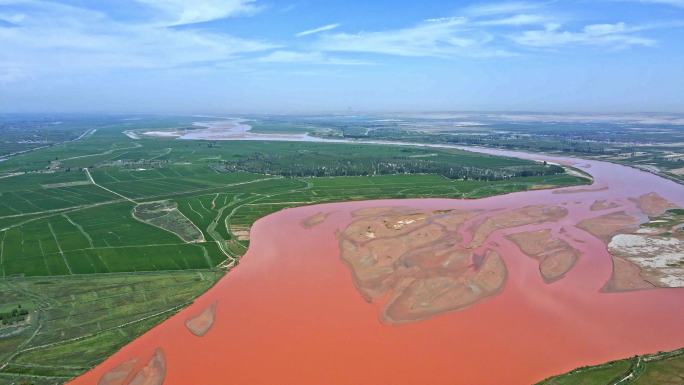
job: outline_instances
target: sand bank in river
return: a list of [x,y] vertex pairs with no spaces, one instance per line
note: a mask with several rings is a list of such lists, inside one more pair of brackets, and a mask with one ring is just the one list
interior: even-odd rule
[[554,222],[564,217],[568,214],[568,209],[557,206],[544,206],[537,205],[533,206],[528,206],[518,209],[499,213],[487,218],[475,228],[469,248],[480,247],[490,234],[495,231],[507,228],[515,227],[538,223],[549,222]]
[[330,212],[324,213],[325,212],[320,212],[306,218],[302,221],[302,225],[306,228],[312,228],[324,222],[331,213]]
[[166,373],[166,361],[164,353],[161,349],[156,349],[153,355],[144,367],[140,368],[134,375],[134,370],[137,363],[137,359],[131,359],[119,365],[103,375],[98,382],[98,385],[162,385],[164,381]]
[[133,371],[138,360],[134,358],[129,360],[122,363],[103,375],[99,381],[97,385],[123,385],[127,382],[125,382]]
[[655,193],[648,193],[632,199],[643,214],[649,215],[650,221],[643,224],[636,231],[622,232],[613,236],[608,244],[608,249],[614,260],[614,274],[607,286],[609,289],[622,290],[628,290],[659,287],[684,287],[684,236],[676,229],[683,224],[671,215],[664,215],[667,210],[677,206]]
[[185,321],[185,325],[190,332],[196,336],[201,337],[205,335],[209,331],[213,325],[215,318],[217,302],[215,302],[209,306],[196,316]]
[[589,187],[573,188],[561,189],[553,190],[554,195],[555,194],[573,194],[582,193],[595,192],[606,191],[610,188],[607,186],[601,186],[597,187]]
[[619,203],[615,202],[610,202],[606,200],[596,200],[590,207],[591,212],[592,211],[601,211],[619,207]]
[[512,234],[506,237],[515,243],[521,250],[526,255],[539,261],[539,270],[544,280],[548,283],[561,279],[567,272],[571,270],[579,257],[579,252],[569,244],[561,239],[553,238],[550,230],[544,228],[544,230],[525,232]]
[[[507,275],[507,269],[500,255],[491,249],[487,241],[494,231],[557,220],[567,215],[567,209],[556,206],[529,206],[518,209],[499,211],[471,210],[441,210],[431,211],[390,208],[376,208],[354,211],[355,220],[340,233],[341,258],[350,266],[357,289],[369,302],[390,296],[384,308],[382,317],[386,322],[395,323],[410,322],[430,317],[440,313],[462,309],[499,292],[503,286]],[[548,245],[556,248],[541,259],[549,259],[542,263],[544,276],[549,280],[559,279],[572,265],[577,257],[573,249],[561,242],[548,240]],[[466,242],[464,238],[471,235],[473,240]],[[464,226],[470,220],[474,221],[474,225]]]
[[661,215],[667,210],[671,208],[676,208],[676,205],[673,204],[654,192],[640,196],[636,200],[637,206],[642,212],[650,217],[655,216]]
[[600,216],[587,219],[580,222],[577,226],[607,243],[615,235],[619,233],[625,233],[634,231],[638,228],[639,220],[637,217],[630,215],[623,211],[611,213]]
[[[684,243],[682,239],[667,235],[669,229],[662,229],[640,226],[644,215],[653,218],[663,214],[669,209],[677,206],[656,193],[652,192],[629,200],[635,203],[640,212],[614,212],[582,221],[577,226],[604,241],[612,257],[613,265],[612,274],[604,289],[608,291],[624,291],[646,289],[658,287],[684,287]],[[598,203],[605,207],[605,201],[596,201],[592,206],[592,211]]]

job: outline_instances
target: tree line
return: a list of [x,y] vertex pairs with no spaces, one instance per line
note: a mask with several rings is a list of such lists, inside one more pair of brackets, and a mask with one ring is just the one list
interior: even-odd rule
[[438,160],[395,157],[388,159],[359,158],[344,157],[332,159],[309,159],[301,156],[259,153],[256,153],[233,160],[220,160],[216,166],[219,171],[230,172],[240,171],[289,177],[365,176],[407,174],[437,174],[452,179],[488,181],[502,180],[517,177],[552,175],[564,173],[563,168],[555,165],[532,164],[528,166],[492,167],[480,167],[460,165],[454,162]]

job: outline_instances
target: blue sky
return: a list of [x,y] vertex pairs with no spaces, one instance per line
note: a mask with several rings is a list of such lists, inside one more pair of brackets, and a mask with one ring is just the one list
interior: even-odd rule
[[684,112],[684,0],[587,0],[486,2],[482,1],[296,0],[125,0],[107,1],[77,0],[0,0],[0,112],[121,112],[198,113],[449,110],[589,111],[593,112],[650,111]]

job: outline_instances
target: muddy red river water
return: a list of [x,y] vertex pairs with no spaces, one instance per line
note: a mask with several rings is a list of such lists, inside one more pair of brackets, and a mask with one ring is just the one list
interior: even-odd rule
[[[89,372],[72,381],[71,385],[122,384],[203,385],[214,384],[296,384],[300,385],[417,384],[530,384],[577,367],[635,355],[684,347],[684,291],[680,289],[660,289],[605,293],[602,289],[611,276],[612,263],[604,242],[575,226],[582,220],[612,212],[636,210],[633,198],[653,191],[684,208],[684,186],[635,169],[602,162],[486,150],[482,151],[570,164],[593,175],[595,185],[574,187],[560,194],[551,190],[523,192],[476,200],[430,199],[369,201],[318,205],[285,210],[260,219],[251,229],[251,246],[239,265],[190,306],[137,339]],[[581,252],[575,266],[563,278],[550,284],[540,276],[538,262],[524,255],[506,236],[506,230],[492,232],[488,245],[502,256],[508,272],[502,291],[462,310],[448,312],[415,322],[389,324],[380,318],[382,304],[365,300],[354,285],[349,268],[341,261],[338,235],[353,219],[352,212],[365,207],[405,207],[426,210],[465,209],[510,209],[539,204],[567,207],[568,215],[553,223],[525,225],[524,230],[547,228]],[[615,202],[615,206],[600,212],[589,208],[597,199]],[[320,213],[325,214],[315,226],[304,226],[302,221]],[[186,323],[198,323],[206,333],[192,333]]]

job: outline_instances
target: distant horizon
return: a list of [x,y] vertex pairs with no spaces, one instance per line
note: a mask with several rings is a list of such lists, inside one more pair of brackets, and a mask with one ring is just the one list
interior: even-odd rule
[[123,111],[6,111],[0,111],[0,116],[5,115],[106,115],[115,116],[122,115],[159,116],[174,116],[208,118],[238,118],[242,115],[259,115],[266,116],[270,115],[285,116],[345,115],[381,115],[404,114],[510,114],[516,115],[521,114],[555,115],[616,116],[659,115],[684,115],[684,110],[680,111],[621,111],[599,110],[484,110],[446,110],[437,109],[433,110],[313,110],[291,111],[266,111],[262,110],[226,112],[187,112]]

